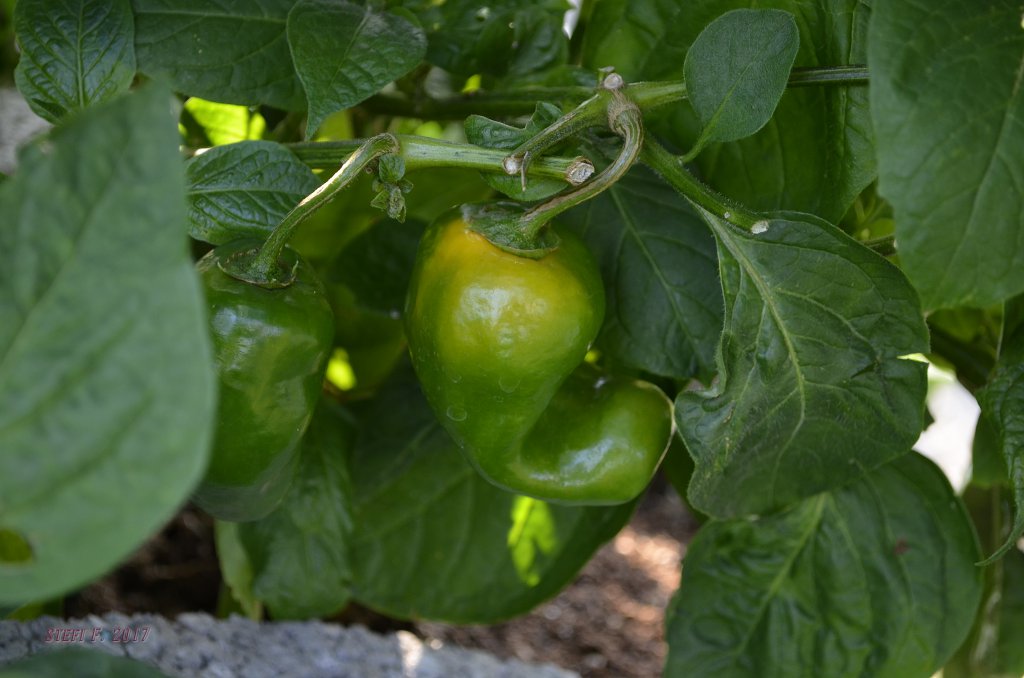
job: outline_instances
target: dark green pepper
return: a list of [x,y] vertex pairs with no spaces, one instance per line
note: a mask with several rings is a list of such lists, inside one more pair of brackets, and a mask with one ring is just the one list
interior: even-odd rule
[[672,432],[671,403],[659,389],[644,382],[606,375],[583,361],[600,328],[604,311],[603,287],[595,262],[581,241],[564,232],[556,249],[536,260],[499,249],[457,215],[442,218],[429,229],[420,245],[406,309],[407,334],[414,366],[428,399],[438,418],[479,472],[496,485],[518,493],[568,504],[616,504],[634,499],[649,482],[667,448]]
[[258,241],[238,241],[215,248],[198,262],[197,267],[205,291],[219,383],[219,401],[216,433],[207,473],[193,500],[218,519],[237,521],[255,520],[268,514],[282,500],[294,475],[300,442],[321,392],[323,375],[332,345],[335,324],[323,287],[308,264],[293,252],[285,250],[295,268],[295,282],[279,289],[268,289],[233,278],[222,270],[221,265],[230,258],[259,248]]

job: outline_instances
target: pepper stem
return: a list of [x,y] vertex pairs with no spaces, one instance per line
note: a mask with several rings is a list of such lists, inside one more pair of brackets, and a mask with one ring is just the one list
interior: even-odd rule
[[245,269],[246,279],[256,283],[277,281],[286,274],[278,263],[284,248],[298,226],[315,213],[318,209],[332,200],[374,161],[384,154],[399,152],[399,142],[393,135],[385,133],[370,138],[351,155],[334,175],[292,209],[270,235]]
[[525,212],[519,219],[519,229],[527,239],[534,239],[545,225],[559,214],[594,197],[608,188],[621,179],[638,158],[643,144],[643,134],[642,115],[638,106],[617,89],[611,89],[612,97],[607,110],[608,124],[611,130],[623,138],[623,146],[615,160],[600,173],[579,188],[568,193],[562,194]]

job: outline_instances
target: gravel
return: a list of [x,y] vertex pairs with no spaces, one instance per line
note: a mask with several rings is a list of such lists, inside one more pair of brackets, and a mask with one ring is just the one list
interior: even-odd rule
[[10,173],[15,169],[17,148],[31,137],[49,128],[48,123],[33,113],[16,89],[7,87],[0,87],[0,172]]
[[[0,666],[31,655],[68,647],[85,647],[146,662],[171,676],[206,678],[288,678],[292,677],[359,678],[571,678],[579,675],[550,665],[531,665],[512,660],[503,661],[482,652],[448,647],[435,641],[427,645],[406,631],[381,636],[358,626],[346,627],[320,622],[257,622],[237,616],[222,621],[205,614],[187,613],[172,621],[156,615],[124,615],[112,613],[78,620],[44,617],[28,622],[0,622]],[[46,640],[56,632],[57,640]]]

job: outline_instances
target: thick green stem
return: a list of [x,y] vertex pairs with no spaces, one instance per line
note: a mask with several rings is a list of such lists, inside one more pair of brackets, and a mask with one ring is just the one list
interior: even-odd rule
[[[407,171],[424,168],[453,167],[505,174],[503,163],[508,151],[485,148],[469,144],[462,144],[413,135],[396,135],[399,148],[397,152],[404,160]],[[326,169],[336,167],[365,142],[361,139],[352,141],[306,142],[289,144],[288,148],[303,162],[314,169]],[[571,158],[549,157],[538,160],[528,169],[532,177],[560,179],[574,186],[585,182],[595,170],[585,158]]]
[[[584,86],[561,87],[529,88],[511,92],[480,92],[443,98],[415,100],[388,95],[378,95],[367,100],[362,106],[373,113],[405,117],[439,119],[461,119],[473,113],[491,116],[505,116],[526,115],[532,113],[538,101],[578,100],[592,95],[594,91]],[[821,86],[857,86],[867,84],[869,79],[868,68],[860,65],[793,69],[788,87]],[[641,82],[630,85],[627,94],[643,111],[686,98],[685,84],[681,81]]]
[[604,170],[583,186],[571,192],[560,195],[527,211],[520,219],[521,230],[529,238],[535,238],[542,227],[559,214],[594,197],[610,187],[624,175],[639,157],[644,138],[641,111],[636,105],[618,92],[608,92],[612,99],[607,110],[607,122],[611,130],[623,138],[623,146],[615,160]]
[[247,268],[247,274],[253,281],[274,280],[280,276],[278,261],[285,246],[297,227],[320,208],[331,200],[375,160],[385,154],[398,152],[399,148],[399,141],[392,134],[382,134],[369,139],[352,154],[335,174],[288,213],[277,228],[273,231]]
[[749,229],[763,218],[740,205],[731,201],[700,182],[686,170],[680,158],[672,154],[655,141],[648,139],[645,144],[641,155],[642,161],[664,178],[666,182],[692,202],[703,209],[733,224]]
[[896,255],[895,239],[895,235],[889,235],[863,241],[862,244],[885,257]]

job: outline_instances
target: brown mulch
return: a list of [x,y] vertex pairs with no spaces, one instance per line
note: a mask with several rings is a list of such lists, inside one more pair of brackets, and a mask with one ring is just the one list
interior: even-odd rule
[[[659,479],[648,493],[629,525],[595,555],[573,584],[529,614],[498,625],[458,627],[426,622],[412,624],[391,620],[359,607],[348,609],[339,620],[343,623],[358,622],[380,632],[401,628],[410,629],[433,645],[445,644],[484,650],[499,657],[550,663],[579,672],[584,678],[660,676],[664,659],[663,614],[678,584],[681,558],[697,526],[670,485]],[[213,540],[212,519],[196,509],[187,508],[118,569],[65,600],[64,616],[81,617],[89,614],[157,612],[169,618],[188,611],[216,612],[221,581]]]

